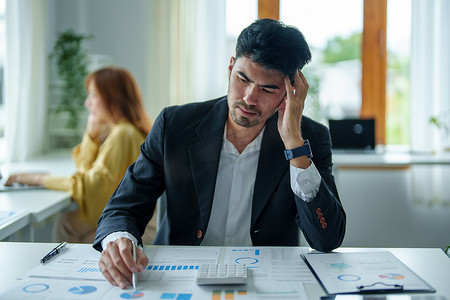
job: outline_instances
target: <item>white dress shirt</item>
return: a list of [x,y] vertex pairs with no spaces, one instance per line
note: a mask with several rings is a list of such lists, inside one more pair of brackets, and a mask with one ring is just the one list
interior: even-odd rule
[[226,126],[225,128],[223,141],[220,158],[213,201],[212,208],[207,230],[201,245],[228,246],[251,246],[250,228],[252,201],[255,180],[261,144],[264,128],[260,133],[251,143],[246,146],[242,153],[239,153],[233,144],[226,139]]

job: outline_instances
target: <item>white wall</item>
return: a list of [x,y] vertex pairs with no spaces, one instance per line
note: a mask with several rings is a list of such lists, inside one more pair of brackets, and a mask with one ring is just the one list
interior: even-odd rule
[[[150,59],[154,59],[149,54],[150,40],[149,23],[150,16],[149,1],[143,0],[124,1],[120,0],[97,0],[93,1],[87,0],[48,0],[48,34],[47,47],[50,54],[59,32],[72,28],[78,33],[92,34],[93,38],[86,43],[89,54],[99,54],[108,56],[112,64],[128,69],[135,76],[142,91],[145,105],[148,113],[154,119],[162,107],[155,107],[151,102],[151,92],[148,88],[149,84],[149,76],[147,68]],[[54,77],[54,67],[51,71],[50,78]]]

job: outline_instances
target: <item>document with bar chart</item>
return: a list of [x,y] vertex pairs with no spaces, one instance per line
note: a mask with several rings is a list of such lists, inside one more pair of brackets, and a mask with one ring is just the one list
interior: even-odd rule
[[[263,247],[259,248],[215,247],[153,246],[146,246],[144,250],[149,258],[149,263],[143,272],[138,274],[138,290],[133,290],[131,286],[124,290],[113,286],[105,280],[98,267],[100,253],[89,246],[76,244],[70,246],[56,257],[45,264],[41,264],[21,277],[19,284],[0,295],[0,299],[158,299],[191,300],[197,299],[220,300],[224,299],[237,300],[266,299],[302,299],[306,297],[303,282],[317,282],[300,256],[302,248]],[[199,265],[206,263],[229,263],[244,264],[248,267],[249,279],[247,285],[229,285],[199,286],[195,284],[195,278]]]

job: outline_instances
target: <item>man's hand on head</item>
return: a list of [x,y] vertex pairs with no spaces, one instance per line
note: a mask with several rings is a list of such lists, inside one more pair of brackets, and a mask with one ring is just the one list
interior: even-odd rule
[[[294,86],[292,86],[291,82],[287,76],[285,77],[286,99],[279,107],[278,112],[278,129],[286,149],[295,149],[304,145],[304,141],[302,137],[301,126],[302,115],[309,86],[302,72],[299,69],[294,75]],[[305,169],[309,167],[311,163],[310,159],[304,155],[290,160],[290,164],[295,167]]]
[[285,145],[286,149],[292,149],[303,145],[303,143],[300,125],[305,104],[305,101],[309,86],[302,72],[299,69],[294,75],[294,87],[292,86],[288,77],[285,77],[286,99],[279,107],[278,112],[279,116],[278,121],[278,129],[281,137]]

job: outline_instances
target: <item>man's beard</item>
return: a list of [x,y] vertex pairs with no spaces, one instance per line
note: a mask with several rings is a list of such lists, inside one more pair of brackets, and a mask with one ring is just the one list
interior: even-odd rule
[[[236,101],[235,103],[234,101],[232,108],[234,108],[230,110],[230,114],[233,121],[238,125],[243,127],[248,128],[252,127],[260,123],[262,121],[257,117],[260,117],[262,113],[252,106],[247,105],[245,102],[240,101]],[[253,112],[257,118],[253,119],[252,120],[244,116],[238,114],[236,110],[241,109],[238,107],[242,107],[247,111]]]

